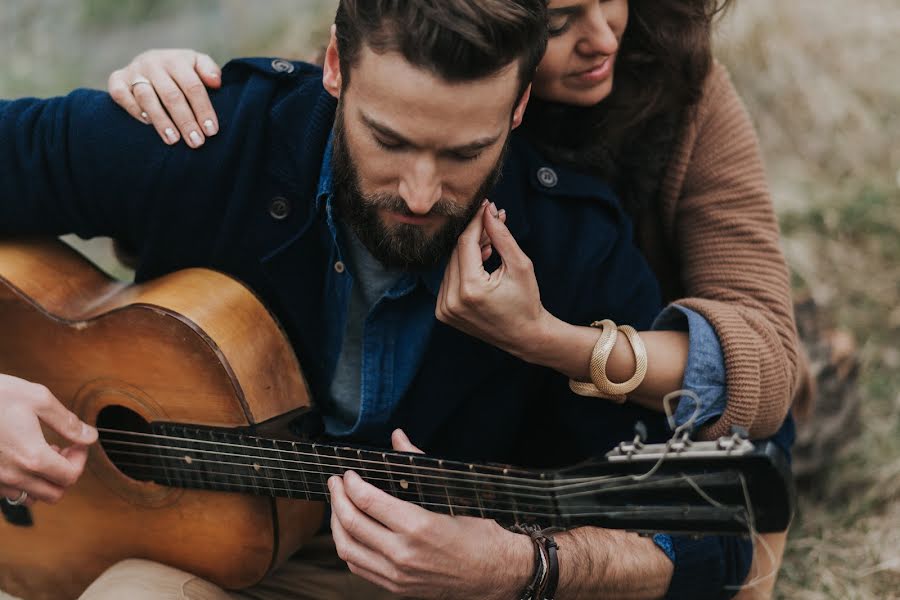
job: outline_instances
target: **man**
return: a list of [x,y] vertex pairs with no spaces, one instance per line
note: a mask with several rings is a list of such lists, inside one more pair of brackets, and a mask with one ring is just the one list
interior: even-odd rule
[[[228,127],[199,153],[158,145],[151,132],[114,107],[107,96],[85,90],[51,101],[24,100],[0,105],[0,234],[75,232],[84,237],[109,234],[138,250],[140,281],[188,266],[211,266],[242,279],[261,296],[284,324],[332,435],[353,441],[413,449],[398,427],[432,454],[533,464],[565,461],[608,447],[631,433],[631,425],[647,411],[576,399],[566,390],[565,378],[493,348],[433,319],[437,297],[455,285],[444,277],[448,258],[471,269],[490,253],[500,254],[506,267],[535,272],[544,308],[571,323],[591,322],[598,314],[645,329],[660,307],[655,281],[631,244],[629,225],[609,192],[593,179],[549,168],[538,155],[509,137],[527,106],[529,79],[542,53],[545,33],[543,0],[343,1],[339,9],[323,72],[282,61],[239,60],[226,68],[215,108]],[[533,575],[532,541],[484,520],[437,515],[387,496],[350,473],[331,481],[331,529],[339,556],[362,578],[396,594],[426,597],[518,597]],[[714,539],[692,555],[688,541],[676,563],[652,540],[621,532],[584,528],[560,535],[560,597],[624,596],[649,598],[684,593],[680,585],[707,569],[733,583],[743,580],[750,558],[739,541]],[[0,393],[13,418],[0,423],[1,494],[53,502],[81,474],[87,445],[97,438],[36,385],[4,377]],[[192,584],[210,597],[225,593],[168,568],[133,562],[111,570],[85,597],[139,597],[133,578],[154,597]],[[40,437],[39,420],[60,431],[74,443],[58,457]],[[278,584],[294,595],[306,572]],[[489,192],[506,210],[506,223],[496,206],[481,201]],[[280,597],[265,585],[251,594]],[[492,247],[482,251],[480,240],[485,233]],[[499,334],[528,334],[498,328]]]

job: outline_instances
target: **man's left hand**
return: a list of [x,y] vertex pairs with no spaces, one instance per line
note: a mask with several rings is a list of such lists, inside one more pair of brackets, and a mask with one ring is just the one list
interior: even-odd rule
[[[533,559],[532,545],[528,537],[509,532],[492,520],[438,514],[391,496],[366,482],[353,471],[347,471],[342,478],[334,476],[329,481],[332,510],[331,527],[338,554],[348,565],[352,572],[396,594],[424,598],[512,598],[530,582]],[[399,429],[391,438],[395,450],[419,452]]]

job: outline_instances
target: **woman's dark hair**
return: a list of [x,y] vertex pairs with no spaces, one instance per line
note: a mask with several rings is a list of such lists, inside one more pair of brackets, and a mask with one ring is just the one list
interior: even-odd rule
[[596,106],[585,108],[565,106],[533,98],[526,114],[525,131],[550,160],[578,168],[608,179],[620,194],[628,210],[633,213],[658,192],[658,186],[686,111],[700,99],[704,83],[712,66],[712,27],[716,16],[726,9],[732,0],[629,0],[629,20],[616,61],[614,86],[611,95]]
[[364,44],[377,52],[397,51],[411,64],[427,69],[448,81],[466,81],[491,76],[514,62],[519,61],[520,96],[530,82],[546,48],[547,34],[546,0],[340,0],[335,19],[342,77],[346,85],[350,80],[350,68],[358,59],[360,49]]

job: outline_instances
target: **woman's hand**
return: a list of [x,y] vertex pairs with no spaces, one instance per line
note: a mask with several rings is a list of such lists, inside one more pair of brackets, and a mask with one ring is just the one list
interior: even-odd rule
[[[529,360],[532,349],[540,346],[544,329],[553,319],[541,304],[539,290],[531,261],[521,249],[505,225],[505,214],[491,203],[484,205],[460,237],[457,245],[449,260],[436,305],[436,317],[441,321],[523,359]],[[490,274],[484,269],[483,262],[494,250],[498,252],[502,261],[502,266]]]
[[[88,455],[88,446],[97,441],[97,430],[79,420],[77,416],[66,408],[43,386],[10,376],[0,374],[0,496],[29,505],[36,501],[55,503],[61,499],[66,488],[74,484],[83,472]],[[42,424],[54,431],[70,445],[64,449],[48,444],[42,431]]]
[[108,81],[108,90],[114,101],[139,121],[153,125],[165,143],[171,145],[176,143],[183,137],[189,147],[196,148],[202,146],[208,136],[214,136],[218,131],[218,122],[206,88],[219,88],[221,84],[221,70],[209,56],[189,49],[168,49],[164,50],[150,50],[139,55],[127,66],[112,73]]

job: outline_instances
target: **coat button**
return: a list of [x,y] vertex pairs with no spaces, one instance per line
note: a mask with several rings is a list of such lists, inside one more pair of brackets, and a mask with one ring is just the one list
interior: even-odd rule
[[558,177],[556,173],[553,169],[546,167],[542,167],[537,172],[537,177],[540,184],[547,188],[554,188],[558,183]]
[[294,65],[290,62],[283,59],[278,58],[271,61],[271,68],[276,72],[281,73],[285,73],[289,74],[293,73],[295,69]]
[[290,202],[284,197],[279,196],[272,199],[269,205],[269,213],[271,217],[277,220],[283,220],[289,216],[291,209]]
[[342,274],[345,270],[345,266],[343,262],[341,261],[336,261],[334,264],[334,269],[338,274]]

